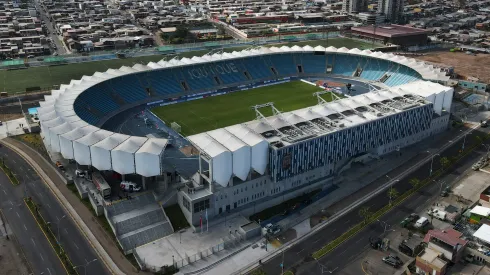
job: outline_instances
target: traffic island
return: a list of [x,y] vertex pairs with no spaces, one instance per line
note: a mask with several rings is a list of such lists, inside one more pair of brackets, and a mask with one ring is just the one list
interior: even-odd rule
[[40,212],[39,206],[30,197],[24,199],[25,204],[26,204],[39,227],[45,236],[61,262],[67,274],[72,275],[79,275],[71,261],[66,253],[63,248],[56,239],[56,236],[52,230],[49,222],[46,221]]
[[12,172],[12,171],[5,163],[3,157],[0,162],[0,168],[6,175],[9,179],[11,183],[15,186],[19,185],[20,183],[16,177]]

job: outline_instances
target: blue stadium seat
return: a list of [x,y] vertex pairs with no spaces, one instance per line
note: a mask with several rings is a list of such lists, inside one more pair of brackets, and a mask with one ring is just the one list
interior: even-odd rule
[[258,57],[253,57],[251,58],[247,58],[241,59],[239,63],[243,64],[246,69],[251,76],[255,79],[261,79],[275,77],[272,72],[267,66],[267,65],[262,58]]
[[291,54],[273,54],[275,55],[268,56],[264,56],[263,58],[269,67],[274,67],[278,74],[278,76],[289,76],[296,75],[298,74],[297,65],[298,65],[302,64],[298,60],[294,60],[294,56]]
[[332,73],[334,74],[348,76],[352,76],[355,71],[356,71],[358,63],[358,59],[354,56],[341,54],[336,54],[334,60],[333,68]]
[[152,71],[147,74],[147,80],[149,84],[150,84],[152,88],[157,94],[165,96],[183,92],[184,91],[179,81],[176,81],[177,77],[174,73],[174,69],[168,69],[166,70],[160,70]]
[[303,54],[300,57],[302,61],[303,69],[305,73],[324,74],[326,73],[326,69],[327,61],[325,55]]

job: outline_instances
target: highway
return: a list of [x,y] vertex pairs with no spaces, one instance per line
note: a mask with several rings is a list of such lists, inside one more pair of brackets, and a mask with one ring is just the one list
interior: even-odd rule
[[0,195],[1,207],[12,231],[16,236],[24,252],[29,263],[33,270],[34,274],[49,274],[55,275],[67,274],[60,261],[41,230],[38,226],[31,213],[22,200],[23,192],[20,186],[14,187],[4,173],[0,171]]
[[[5,183],[1,182],[4,191],[0,191],[0,199],[2,199],[2,206],[9,221],[16,230],[14,231],[18,237],[26,252],[32,249],[42,249],[43,253],[32,253],[28,259],[33,265],[34,271],[40,272],[48,267],[39,264],[48,260],[54,268],[50,271],[56,270],[54,274],[66,274],[65,270],[60,270],[61,266],[60,261],[54,253],[53,249],[42,234],[29,211],[25,206],[22,200],[25,196],[30,196],[36,203],[40,204],[40,210],[45,219],[52,224],[52,228],[58,236],[58,239],[73,263],[77,268],[79,273],[83,274],[85,267],[87,274],[109,274],[102,263],[97,257],[94,251],[59,202],[46,185],[28,163],[14,152],[4,146],[0,150],[0,156],[4,158],[6,163],[13,171],[21,183],[19,186],[14,187],[9,182]],[[30,235],[30,231],[36,230],[41,234],[35,244],[30,244],[29,238],[23,238],[23,236]],[[26,216],[20,216],[21,212],[25,212]],[[19,212],[18,220],[15,218]],[[25,223],[27,229],[23,228]]]
[[[368,206],[373,213],[388,204],[389,199],[386,192],[381,192],[362,205],[353,209],[340,219],[285,250],[284,254],[280,253],[270,260],[262,264],[262,268],[268,275],[275,274],[281,274],[281,264],[284,258],[285,271],[292,268],[296,270],[295,274],[321,274],[320,265],[312,259],[310,255],[338,237],[348,229],[361,222],[362,220],[358,213],[361,207]],[[318,261],[330,270],[341,270],[346,266],[369,245],[369,237],[381,236],[383,229],[378,223],[373,223]],[[390,224],[395,224],[399,222],[406,216],[414,211],[425,202],[429,201],[432,196],[438,196],[440,186],[434,184],[426,186],[423,190],[389,212],[379,219]],[[487,151],[482,147],[469,154],[455,165],[448,174],[444,176],[444,181],[448,183],[453,181],[474,163],[480,157]],[[429,176],[431,162],[429,161],[393,185],[401,194],[413,187],[408,181],[413,178],[424,179]],[[463,139],[457,142],[453,142],[447,149],[440,153],[441,157],[447,157],[456,156],[463,145]],[[465,147],[470,148],[476,141],[475,135],[484,135],[480,130],[466,136]],[[433,163],[433,170],[440,168],[439,156],[436,156]],[[391,171],[388,176],[393,178],[398,175]],[[387,182],[388,178],[379,180]],[[411,164],[415,165],[416,161]]]

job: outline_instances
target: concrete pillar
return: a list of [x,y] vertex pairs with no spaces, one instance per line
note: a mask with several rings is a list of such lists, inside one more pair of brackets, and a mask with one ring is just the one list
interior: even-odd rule
[[147,190],[146,183],[146,177],[144,176],[142,176],[142,184],[143,190]]

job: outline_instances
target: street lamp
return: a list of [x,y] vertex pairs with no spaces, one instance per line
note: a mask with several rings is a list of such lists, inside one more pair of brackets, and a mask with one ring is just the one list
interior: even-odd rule
[[[383,230],[383,235],[388,231],[388,227],[392,226],[391,225],[384,221],[378,219],[377,221],[380,222],[381,226],[382,225],[384,232]],[[394,230],[389,230],[392,231],[396,231]]]
[[433,161],[435,156],[439,156],[440,158],[440,154],[434,154],[431,159],[430,174],[429,176],[431,176],[433,171]]
[[330,270],[325,266],[320,263],[316,258],[315,260],[319,266],[321,270],[321,274],[326,273],[332,274],[334,271],[338,269],[338,267],[336,267],[332,270]]
[[286,250],[290,248],[290,246],[286,246],[288,247],[284,247],[282,253],[282,257],[281,270],[281,274],[284,274],[284,255]]
[[[445,181],[441,180],[439,180],[440,186],[440,192],[439,193],[443,192],[442,191],[442,187],[444,183],[445,185]],[[437,183],[436,180],[433,180],[433,182]]]
[[[463,135],[465,136],[464,137],[462,147],[462,153],[464,151],[466,136],[467,138],[468,133],[467,133]],[[460,132],[463,132],[461,129]]]
[[180,240],[180,245],[182,243],[181,238],[182,233],[183,233],[187,230],[184,229],[180,231],[179,230]]
[[[399,182],[400,180],[398,179],[394,180],[390,177],[388,175],[384,175],[391,181],[390,187],[390,191],[393,187],[393,185],[395,182]],[[389,198],[389,204],[391,207],[391,202],[392,198],[391,196],[391,192],[388,194],[390,195]]]
[[80,267],[84,267],[84,275],[86,275],[87,274],[86,269],[89,264],[95,261],[97,261],[97,258],[94,259],[90,261],[86,261],[86,264],[82,265],[74,266],[73,268],[75,269]]

